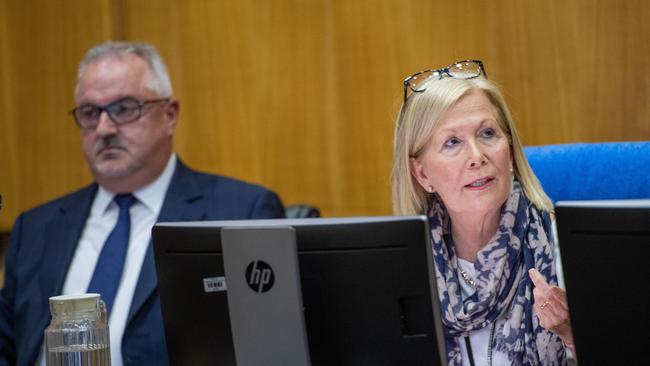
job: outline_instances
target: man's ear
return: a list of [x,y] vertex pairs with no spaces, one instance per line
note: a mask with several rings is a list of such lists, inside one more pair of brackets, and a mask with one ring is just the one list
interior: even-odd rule
[[166,121],[167,122],[170,134],[173,134],[174,130],[176,126],[179,114],[180,106],[179,102],[176,100],[171,100],[167,105],[164,110]]
[[424,190],[428,192],[433,192],[434,188],[429,181],[428,177],[424,169],[424,165],[415,158],[410,158],[409,164],[410,166],[410,171],[411,175],[415,178]]

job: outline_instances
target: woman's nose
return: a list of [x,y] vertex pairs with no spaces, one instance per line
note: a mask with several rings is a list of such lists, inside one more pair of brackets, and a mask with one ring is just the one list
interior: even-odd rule
[[475,168],[483,166],[487,164],[487,158],[479,145],[475,141],[471,141],[467,144],[468,148],[468,152],[469,156],[468,161],[469,168]]

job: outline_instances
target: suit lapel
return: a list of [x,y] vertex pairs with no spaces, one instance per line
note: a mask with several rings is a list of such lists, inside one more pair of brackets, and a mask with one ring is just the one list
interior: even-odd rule
[[45,297],[59,295],[68,269],[90,210],[97,188],[95,184],[81,191],[66,202],[62,203],[59,209],[60,215],[47,223],[44,232],[44,242],[41,285]]
[[[174,221],[200,221],[206,218],[206,209],[204,206],[203,195],[200,187],[192,171],[183,165],[179,160],[175,171],[166,194],[164,202],[160,213],[157,222]],[[157,287],[157,279],[152,244],[150,243],[145,256],[127,320],[127,325],[147,301],[154,293]]]

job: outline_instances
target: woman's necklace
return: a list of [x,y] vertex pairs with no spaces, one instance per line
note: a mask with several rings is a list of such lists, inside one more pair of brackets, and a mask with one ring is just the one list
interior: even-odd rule
[[467,285],[468,285],[474,289],[478,288],[477,287],[475,282],[465,271],[461,269],[460,272],[461,276]]

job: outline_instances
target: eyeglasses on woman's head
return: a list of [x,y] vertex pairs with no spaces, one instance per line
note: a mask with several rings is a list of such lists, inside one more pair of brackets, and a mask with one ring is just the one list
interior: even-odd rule
[[478,60],[466,60],[456,62],[444,68],[420,71],[408,77],[404,81],[404,101],[405,103],[409,95],[409,91],[418,93],[426,90],[425,85],[430,81],[435,80],[439,80],[446,76],[457,79],[470,79],[478,77],[482,75],[487,78],[487,74],[484,68],[482,61]]

